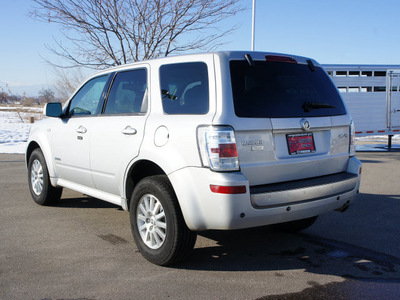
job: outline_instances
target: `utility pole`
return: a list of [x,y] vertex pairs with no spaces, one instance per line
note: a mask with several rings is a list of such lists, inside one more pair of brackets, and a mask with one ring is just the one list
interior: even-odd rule
[[252,36],[251,47],[251,51],[254,51],[255,47],[255,16],[256,4],[256,0],[253,0],[252,17]]

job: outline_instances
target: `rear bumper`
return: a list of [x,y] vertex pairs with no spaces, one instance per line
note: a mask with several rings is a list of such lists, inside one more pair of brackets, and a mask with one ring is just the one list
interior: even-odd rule
[[[350,157],[346,172],[309,179],[262,186],[250,187],[247,178],[240,172],[226,173],[213,172],[205,168],[185,168],[170,174],[169,177],[177,195],[186,223],[190,229],[195,230],[219,229],[223,230],[247,228],[291,221],[311,217],[342,208],[355,199],[359,188],[361,163],[356,157]],[[211,192],[210,184],[226,186],[246,186],[246,193],[240,194],[219,194]]]
[[359,179],[357,174],[344,172],[335,174],[301,180],[282,183],[259,186],[250,187],[251,202],[254,208],[271,208],[305,203],[327,198],[333,197],[353,191],[357,186]]

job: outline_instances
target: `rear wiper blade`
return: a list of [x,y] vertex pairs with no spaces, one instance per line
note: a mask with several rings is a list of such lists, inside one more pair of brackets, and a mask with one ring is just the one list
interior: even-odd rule
[[313,109],[333,108],[336,108],[336,106],[325,103],[306,102],[305,102],[302,107],[303,108],[305,112],[309,112]]

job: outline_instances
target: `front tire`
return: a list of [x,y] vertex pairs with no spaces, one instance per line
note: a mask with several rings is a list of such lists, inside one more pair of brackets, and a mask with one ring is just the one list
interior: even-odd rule
[[28,166],[28,177],[29,189],[33,199],[37,204],[45,206],[53,203],[61,198],[62,188],[57,188],[52,186],[51,184],[47,166],[44,156],[41,150],[38,148],[33,151],[29,159]]
[[149,261],[155,264],[163,266],[170,265],[182,260],[190,253],[194,246],[197,235],[188,228],[184,220],[174,191],[167,177],[165,176],[151,176],[140,181],[135,188],[131,198],[130,209],[130,219],[132,232],[136,245],[143,256]]

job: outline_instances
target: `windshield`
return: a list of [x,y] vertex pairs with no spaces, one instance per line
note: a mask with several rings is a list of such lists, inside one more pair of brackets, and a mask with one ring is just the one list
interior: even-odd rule
[[341,98],[338,92],[329,78],[321,68],[316,66],[311,69],[309,65],[296,63],[269,61],[255,61],[252,67],[246,60],[240,61],[230,61],[231,80],[235,112],[238,117],[261,118],[316,117],[338,115],[345,115],[346,111]]

